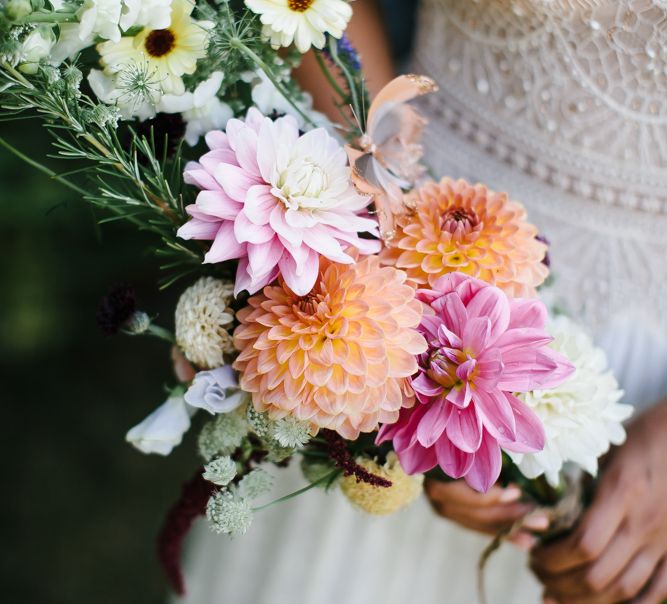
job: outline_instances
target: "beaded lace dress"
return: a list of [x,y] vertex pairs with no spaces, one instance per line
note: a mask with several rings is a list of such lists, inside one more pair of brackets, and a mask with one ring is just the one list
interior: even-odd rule
[[[425,135],[426,159],[436,173],[482,182],[526,204],[530,218],[550,240],[554,282],[546,296],[588,327],[607,352],[629,402],[643,408],[667,397],[667,0],[422,0],[413,71],[431,75],[440,85],[440,93],[425,99],[422,110],[430,122]],[[273,604],[473,604],[476,600],[476,562],[488,540],[435,517],[423,499],[393,517],[371,518],[353,510],[339,494],[311,493],[257,515],[248,536],[233,541],[210,534],[202,522],[193,538],[187,568],[190,604]],[[485,576],[491,604],[540,603],[540,588],[526,569],[525,555],[506,545],[490,562]],[[285,474],[285,492],[304,484],[296,467]]]

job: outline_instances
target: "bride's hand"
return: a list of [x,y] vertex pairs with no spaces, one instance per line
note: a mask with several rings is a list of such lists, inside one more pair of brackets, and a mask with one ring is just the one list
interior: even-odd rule
[[[427,480],[425,490],[433,509],[441,516],[472,530],[494,536],[531,511],[533,506],[519,501],[522,494],[519,488],[512,486],[504,489],[495,485],[485,495],[472,489],[462,480],[450,482],[443,482],[435,480]],[[529,533],[521,531],[510,536],[508,539],[523,549],[530,549],[536,540]],[[548,520],[545,515],[526,516],[524,527],[538,531],[546,529],[548,525]]]
[[667,596],[667,403],[644,414],[629,428],[627,443],[614,452],[601,478],[595,499],[572,534],[558,542],[534,549],[532,563],[534,571],[545,586],[546,601],[573,604],[608,604],[630,600],[637,604],[660,604]]

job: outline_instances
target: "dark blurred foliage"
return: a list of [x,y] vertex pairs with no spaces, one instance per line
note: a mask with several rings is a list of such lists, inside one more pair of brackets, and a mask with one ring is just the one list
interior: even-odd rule
[[[183,282],[164,292],[157,291],[158,261],[149,253],[156,240],[122,224],[96,225],[99,217],[76,195],[0,149],[0,363],[3,417],[1,445],[2,489],[0,556],[2,583],[0,599],[9,604],[151,604],[165,601],[166,586],[155,557],[155,537],[163,517],[197,462],[191,435],[168,459],[140,454],[124,441],[125,432],[165,400],[165,384],[173,384],[167,344],[148,338],[103,335],[96,325],[95,312],[101,298],[113,284],[126,283],[135,286],[140,307],[171,329],[173,309]],[[38,160],[50,152],[48,135],[35,121],[1,123],[0,136]],[[404,56],[410,44],[409,28],[415,3],[408,0],[383,0],[397,55]],[[46,161],[56,171],[70,170],[72,165]]]

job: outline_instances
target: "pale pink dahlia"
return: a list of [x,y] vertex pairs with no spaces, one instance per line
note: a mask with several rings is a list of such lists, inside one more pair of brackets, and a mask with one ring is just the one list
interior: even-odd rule
[[501,449],[523,453],[540,451],[545,445],[545,433],[538,418],[514,393],[555,387],[567,379],[575,369],[566,358],[547,346],[552,339],[545,330],[546,308],[537,299],[512,299],[496,287],[460,273],[451,273],[436,281],[432,290],[420,290],[419,297],[432,311],[423,317],[420,328],[428,343],[428,350],[419,356],[419,373],[411,379],[418,402],[412,409],[403,409],[397,423],[382,426],[377,442],[391,440],[407,473],[420,473],[439,465],[446,474],[454,478],[463,478],[476,490],[485,492],[497,481],[501,468]]
[[282,281],[249,299],[247,307],[236,313],[240,324],[234,334],[234,343],[241,352],[234,364],[240,375],[240,383],[243,390],[252,394],[254,406],[259,411],[266,411],[275,419],[290,416],[311,423],[313,427],[335,430],[345,438],[354,439],[362,432],[373,432],[379,423],[397,421],[402,406],[414,404],[414,395],[408,381],[418,368],[416,355],[426,351],[426,342],[417,329],[422,317],[423,306],[416,298],[416,291],[406,283],[406,274],[391,267],[382,267],[377,256],[368,256],[351,265],[341,265],[322,259],[318,279],[312,291],[306,296],[295,295]]
[[185,239],[214,240],[203,262],[214,263],[239,258],[235,293],[244,290],[254,293],[275,279],[280,273],[291,290],[304,296],[311,290],[317,278],[320,255],[338,263],[351,264],[354,260],[343,249],[350,244],[363,253],[376,253],[379,249],[379,242],[359,238],[359,231],[377,235],[377,221],[361,216],[371,199],[358,194],[350,179],[351,174],[344,149],[324,129],[319,128],[300,135],[297,121],[289,115],[273,121],[252,107],[244,120],[232,119],[227,123],[226,132],[212,131],[205,137],[210,151],[185,168],[185,181],[202,189],[194,204],[185,209],[193,218],[179,229],[178,235]]

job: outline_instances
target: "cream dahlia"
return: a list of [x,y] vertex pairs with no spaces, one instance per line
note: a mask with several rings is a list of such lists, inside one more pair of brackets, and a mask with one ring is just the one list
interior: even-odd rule
[[526,221],[526,211],[522,205],[509,199],[505,193],[496,193],[479,184],[473,186],[463,180],[454,181],[445,177],[438,183],[429,183],[416,190],[409,199],[413,211],[397,218],[396,235],[387,245],[381,255],[383,262],[405,270],[411,280],[420,285],[433,285],[439,277],[452,272],[460,272],[483,280],[502,289],[509,295],[515,297],[535,297],[537,286],[542,284],[549,272],[543,261],[548,247],[536,239],[538,229]]
[[612,372],[608,370],[606,356],[603,350],[595,347],[589,336],[577,324],[562,316],[552,320],[548,330],[554,338],[550,347],[568,358],[577,370],[567,381],[552,389],[536,390],[518,396],[538,416],[544,426],[546,434],[546,444],[542,451],[531,453],[509,453],[522,473],[529,478],[534,478],[543,474],[554,487],[558,485],[563,464],[567,462],[575,463],[593,476],[597,474],[598,458],[606,453],[612,444],[619,445],[625,441],[625,431],[622,423],[632,415],[633,406],[619,403],[623,395]]
[[352,440],[361,433],[374,431],[380,422],[391,423],[397,420],[401,407],[413,405],[414,397],[406,379],[418,370],[415,355],[426,350],[426,341],[416,330],[422,315],[422,307],[403,272],[389,267],[381,267],[378,257],[368,256],[351,265],[336,264],[322,258],[318,278],[312,291],[306,296],[295,295],[281,280],[279,285],[266,287],[263,293],[249,298],[249,306],[236,314],[241,324],[234,333],[234,343],[241,352],[233,366],[239,371],[241,388],[252,394],[255,409],[267,411],[273,419],[289,416],[311,423],[314,428],[329,428]]
[[175,312],[175,327],[177,344],[183,351],[187,359],[201,368],[210,369],[217,368],[224,364],[224,353],[231,353],[235,351],[229,330],[232,326],[234,319],[234,312],[229,306],[233,293],[233,284],[209,277],[203,277],[185,291],[180,297]]
[[320,49],[324,47],[325,41],[325,32],[340,39],[352,15],[352,9],[348,2],[341,0],[246,0],[246,5],[254,12],[260,15],[261,21],[264,26],[263,33],[270,39],[272,47],[289,46],[294,42],[300,52],[305,53],[313,46]]

